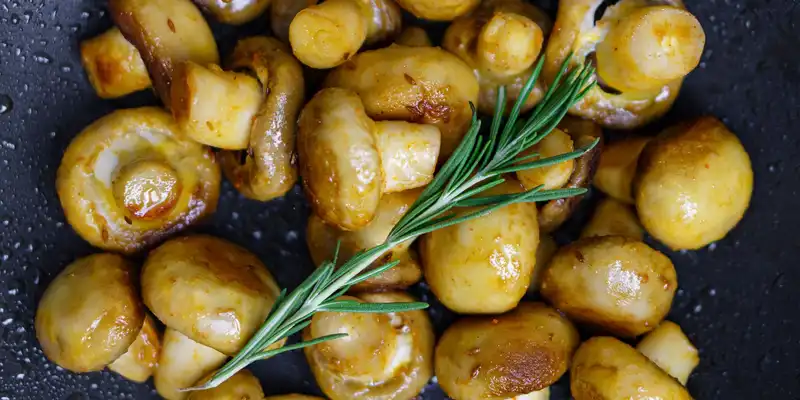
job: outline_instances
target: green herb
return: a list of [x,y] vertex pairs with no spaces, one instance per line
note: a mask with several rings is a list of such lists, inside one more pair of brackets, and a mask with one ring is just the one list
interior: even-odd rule
[[[537,154],[521,155],[521,153],[541,140],[560,122],[570,107],[583,97],[594,84],[594,69],[588,64],[569,71],[565,62],[551,87],[526,119],[520,119],[521,107],[532,91],[541,71],[544,60],[543,56],[524,86],[508,117],[504,118],[506,100],[505,89],[500,87],[494,116],[487,136],[479,134],[481,127],[473,106],[472,125],[455,151],[388,236],[384,243],[361,252],[337,268],[338,247],[333,260],[325,262],[296,289],[288,294],[285,289],[277,299],[265,322],[238,354],[217,371],[213,377],[203,385],[185,390],[200,390],[215,387],[251,363],[285,352],[340,338],[346,334],[331,335],[275,349],[268,348],[309,326],[313,314],[321,311],[387,313],[424,309],[429,305],[420,302],[404,303],[366,303],[337,299],[354,285],[394,267],[399,262],[393,262],[374,269],[368,268],[391,248],[429,232],[483,216],[512,203],[544,201],[583,194],[585,189],[542,190],[541,186],[522,193],[488,196],[481,196],[485,191],[502,183],[504,174],[550,165],[580,156],[593,147],[596,142],[586,148],[554,157],[536,160]],[[473,207],[466,213],[458,214],[453,209],[459,207]]]

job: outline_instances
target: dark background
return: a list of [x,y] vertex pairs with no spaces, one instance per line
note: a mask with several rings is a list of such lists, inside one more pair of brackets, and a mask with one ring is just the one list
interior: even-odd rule
[[[800,6],[795,0],[701,0],[689,4],[702,23],[708,39],[701,65],[689,78],[668,121],[704,114],[716,115],[739,134],[752,159],[755,172],[755,190],[751,208],[737,228],[727,238],[701,251],[669,254],[678,269],[680,287],[669,319],[678,322],[700,350],[701,363],[687,385],[697,399],[800,399],[800,273],[798,268],[800,215],[795,208],[800,202],[800,133],[796,124],[800,117]],[[116,108],[153,103],[152,94],[142,93],[122,100],[104,101],[97,98],[85,78],[79,61],[78,42],[111,26],[102,1],[34,1],[0,0],[0,399],[61,399],[156,398],[149,385],[135,385],[109,372],[76,375],[47,362],[38,346],[33,329],[34,310],[47,284],[68,262],[96,251],[78,237],[65,222],[54,189],[55,172],[66,145],[85,125]],[[311,270],[303,233],[308,210],[298,187],[285,198],[263,204],[243,199],[226,182],[217,214],[197,231],[210,232],[246,246],[264,260],[282,286],[295,287]],[[319,393],[301,352],[294,351],[253,366],[268,394],[294,392]],[[230,50],[235,37],[233,29],[214,25],[223,56]],[[440,331],[454,317],[435,303],[431,314]],[[267,28],[262,19],[238,32],[255,33]],[[554,399],[568,399],[566,381],[554,390]],[[433,383],[422,395],[427,399],[443,398]],[[429,301],[424,288],[414,290]],[[543,6],[552,9],[552,0]]]

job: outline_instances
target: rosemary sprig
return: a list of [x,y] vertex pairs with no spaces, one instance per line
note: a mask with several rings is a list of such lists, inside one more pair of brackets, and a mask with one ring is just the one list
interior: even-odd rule
[[[374,269],[367,269],[391,248],[429,232],[480,217],[513,203],[543,201],[583,194],[585,189],[543,190],[539,187],[522,193],[488,196],[480,196],[485,191],[504,182],[503,174],[545,166],[580,156],[597,144],[563,155],[533,161],[537,154],[521,156],[521,153],[541,140],[560,122],[570,107],[583,97],[594,84],[594,70],[589,64],[567,71],[566,61],[553,83],[527,119],[520,120],[521,107],[532,91],[541,71],[544,61],[542,57],[524,86],[508,117],[503,118],[506,101],[505,88],[500,88],[493,118],[488,135],[480,135],[481,125],[473,108],[472,125],[460,144],[413,205],[392,230],[383,244],[360,252],[336,269],[338,247],[333,260],[325,262],[297,288],[289,294],[284,290],[277,299],[265,322],[238,354],[217,371],[214,376],[203,385],[185,390],[201,390],[215,387],[251,363],[285,352],[340,338],[346,334],[330,335],[299,343],[271,349],[275,344],[307,327],[315,313],[320,311],[388,313],[424,309],[429,305],[421,302],[403,303],[365,303],[337,299],[354,285],[394,267],[398,262],[393,262]],[[465,213],[456,214],[455,207],[473,207]]]

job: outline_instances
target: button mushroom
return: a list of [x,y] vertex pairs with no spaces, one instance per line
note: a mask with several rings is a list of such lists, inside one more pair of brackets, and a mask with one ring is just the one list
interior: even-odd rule
[[668,128],[646,146],[639,160],[634,186],[634,196],[639,217],[646,231],[655,238],[673,249],[698,249],[724,237],[741,219],[749,205],[753,189],[753,172],[749,156],[736,135],[714,117],[705,117]]
[[432,180],[439,147],[439,133],[436,127],[404,123],[376,123],[366,115],[361,99],[353,91],[337,88],[329,88],[320,91],[306,104],[299,118],[298,139],[299,164],[306,194],[316,214],[327,223],[345,230],[354,230],[366,227],[376,214],[381,193],[394,192],[423,186]]
[[604,145],[593,181],[595,187],[609,196],[622,202],[630,204],[634,203],[632,187],[632,183],[635,176],[639,157],[645,146],[652,138],[633,136]]
[[126,40],[119,29],[115,27],[95,37],[82,41],[80,45],[81,60],[89,80],[97,95],[102,98],[114,98],[123,96],[151,87],[151,82],[146,67],[136,47]]
[[437,345],[435,355],[435,366],[439,384],[450,397],[457,400],[480,399],[504,400],[510,398],[521,399],[538,398],[567,371],[573,353],[579,342],[579,336],[572,324],[555,310],[541,303],[522,303],[510,313],[494,316],[470,317],[459,320],[447,329]]
[[302,9],[296,14],[289,27],[289,40],[294,54],[303,64],[320,69],[332,68],[343,63],[356,53],[366,43],[379,42],[396,35],[400,30],[402,18],[400,10],[393,0],[328,0],[319,4],[311,5]]
[[[473,68],[479,81],[480,89],[478,107],[482,113],[492,115],[496,104],[498,91],[501,86],[506,88],[506,112],[510,111],[526,82],[531,75],[541,51],[545,36],[549,34],[553,24],[546,14],[534,5],[521,0],[485,1],[476,11],[466,16],[458,18],[448,27],[443,38],[442,47],[458,56]],[[542,82],[537,82],[532,92],[523,104],[522,111],[528,110],[541,100],[544,93]]]
[[122,356],[136,342],[145,320],[145,311],[137,290],[134,266],[120,256],[112,254],[96,254],[74,261],[54,279],[45,291],[37,309],[35,320],[36,335],[46,357],[61,367],[74,372],[99,371]]
[[682,385],[633,348],[617,339],[609,337],[594,337],[583,343],[575,353],[572,363],[570,378],[571,394],[575,400],[657,399],[691,400],[692,398]]
[[632,207],[628,205],[611,198],[605,198],[597,204],[591,218],[581,232],[581,237],[602,236],[609,236],[613,235],[622,236],[641,241],[644,236],[644,232]]
[[[422,237],[419,248],[425,278],[436,297],[448,308],[459,313],[500,313],[514,309],[525,294],[531,280],[535,263],[535,254],[539,240],[536,206],[525,202],[506,206],[482,217],[428,233]],[[520,184],[512,179],[486,192],[493,195],[522,192]]]
[[278,295],[278,287],[270,273],[255,255],[236,245],[210,236],[199,235],[176,238],[164,243],[149,254],[142,270],[142,295],[145,303],[158,319],[167,326],[160,363],[155,375],[156,388],[162,396],[171,399],[184,399],[188,393],[177,391],[194,385],[198,380],[221,365],[229,355],[235,355],[264,321]]
[[[360,397],[367,398],[402,399],[410,400],[419,394],[432,376],[434,339],[433,332],[428,316],[423,310],[388,314],[321,312],[314,315],[310,326],[303,331],[303,339],[307,340],[335,333],[348,333],[346,337],[303,348],[316,380],[323,392],[332,400],[347,400]],[[359,294],[357,298],[345,297],[344,299],[375,303],[414,301],[409,295],[401,292],[386,292],[384,293]]]
[[[339,260],[348,260],[358,252],[381,244],[386,238],[391,230],[408,210],[420,193],[418,189],[386,195],[380,199],[375,217],[366,227],[355,231],[343,231],[327,224],[319,217],[313,214],[309,217],[306,233],[309,250],[314,263],[318,266],[325,261],[332,261],[337,245],[339,246]],[[391,289],[402,289],[414,284],[420,280],[422,273],[416,254],[409,242],[394,247],[376,263],[376,267],[392,261],[401,261],[398,265],[377,276],[355,285],[352,289],[356,291],[367,291]]]
[[136,109],[118,110],[94,122],[72,140],[65,153],[58,170],[56,182],[57,192],[67,220],[80,236],[95,246],[108,250],[133,253],[160,241],[168,235],[186,228],[215,210],[219,194],[220,172],[212,152],[205,147],[183,137],[169,114],[158,108],[146,107]]
[[639,241],[617,236],[602,236],[581,239],[557,250],[544,274],[541,290],[543,297],[574,321],[584,323],[619,336],[634,337],[652,330],[663,320],[670,308],[677,285],[677,278],[674,266],[666,256]]
[[596,23],[594,16],[604,0],[560,0],[554,31],[546,48],[546,65],[543,72],[546,79],[552,81],[565,61],[571,66],[581,65],[588,59],[596,62],[599,84],[571,109],[571,114],[592,120],[608,128],[629,129],[641,126],[659,117],[669,110],[677,96],[684,77],[697,66],[705,44],[705,35],[697,19],[687,11],[681,0],[667,0],[655,6],[646,1],[624,0],[608,7]]
[[635,348],[666,372],[685,386],[692,371],[699,363],[698,349],[692,344],[678,325],[669,321],[663,321],[656,329],[646,335]]
[[219,56],[216,43],[209,27],[198,8],[188,0],[110,0],[109,5],[110,15],[126,39],[135,46],[141,55],[148,70],[155,90],[167,108],[171,106],[170,88],[172,80],[173,70],[180,62],[190,60],[202,65],[219,63]]
[[[603,135],[599,126],[589,121],[566,117],[559,124],[558,128],[570,136],[574,144],[574,148],[584,148],[599,140],[596,146],[578,158],[573,161],[572,171],[567,182],[561,187],[566,188],[588,188],[591,184],[603,145]],[[569,218],[584,196],[581,195],[552,200],[542,205],[539,211],[539,226],[541,231],[549,233],[557,229]],[[566,161],[555,165],[555,171],[552,175],[557,175],[561,168],[568,165],[571,161]],[[525,178],[536,177],[538,173],[523,171],[519,176]],[[563,150],[569,147],[563,145],[558,146]],[[548,149],[549,152],[555,149]]]
[[472,113],[469,103],[478,104],[478,83],[471,68],[453,54],[436,47],[414,47],[394,45],[386,48],[359,53],[330,73],[325,82],[325,87],[339,87],[353,90],[360,96],[368,116],[378,121],[396,120],[435,125],[440,129],[442,137],[441,157],[449,156],[471,125]]

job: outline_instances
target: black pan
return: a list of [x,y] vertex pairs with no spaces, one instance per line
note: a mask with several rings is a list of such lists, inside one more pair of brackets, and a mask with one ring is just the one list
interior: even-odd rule
[[[705,0],[688,3],[705,28],[708,42],[701,66],[690,75],[667,122],[704,114],[715,114],[740,136],[751,157],[755,171],[755,190],[750,210],[733,232],[720,242],[698,252],[669,253],[678,270],[680,287],[669,318],[679,323],[700,350],[701,363],[689,381],[689,391],[698,399],[800,399],[800,238],[795,231],[800,225],[800,133],[800,2],[796,0]],[[120,100],[104,101],[95,96],[82,71],[78,53],[78,41],[101,32],[111,24],[102,1],[0,0],[0,399],[137,399],[158,398],[150,385],[135,385],[112,373],[72,374],[45,360],[32,329],[34,313],[44,288],[67,263],[96,251],[77,236],[65,222],[54,188],[55,174],[62,154],[72,137],[92,121],[114,109],[155,103],[151,93],[142,93]],[[295,287],[312,269],[303,234],[308,209],[299,187],[284,198],[265,203],[246,200],[225,183],[218,213],[197,231],[212,233],[242,244],[262,257],[283,287]],[[320,394],[301,352],[293,352],[252,366],[268,394],[295,392]],[[265,31],[265,22],[257,21],[235,32],[231,27],[212,25],[225,55],[237,36]],[[419,286],[414,292],[433,303],[431,313],[439,332],[454,318]],[[566,378],[554,389],[553,399],[569,399]],[[421,397],[425,399],[442,399],[441,392],[433,382]]]

